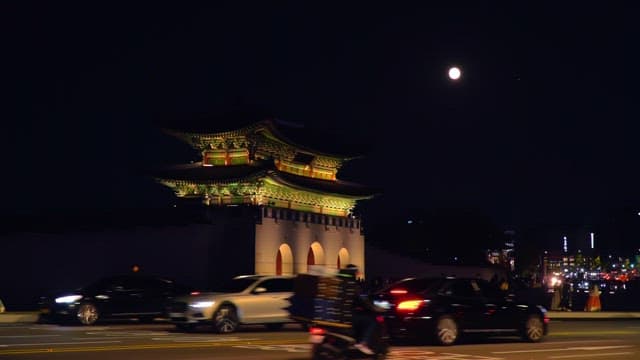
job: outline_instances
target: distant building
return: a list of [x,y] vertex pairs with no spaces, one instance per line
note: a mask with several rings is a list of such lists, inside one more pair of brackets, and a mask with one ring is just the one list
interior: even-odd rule
[[487,261],[491,264],[497,265],[502,267],[512,272],[515,271],[515,231],[511,230],[506,230],[503,232],[505,239],[505,241],[502,247],[498,249],[489,249],[487,252]]
[[[189,144],[201,154],[201,162],[169,167],[155,174],[157,181],[173,190],[178,197],[185,199],[196,199],[205,205],[212,225],[219,229],[210,240],[217,250],[210,252],[209,261],[216,266],[208,266],[219,275],[235,275],[239,273],[278,274],[293,274],[307,272],[309,265],[324,265],[330,268],[341,268],[350,263],[360,266],[364,276],[365,260],[362,221],[352,212],[358,201],[373,198],[375,190],[362,185],[337,179],[338,172],[344,163],[357,157],[324,152],[299,144],[292,135],[304,131],[303,127],[269,118],[264,118],[239,128],[222,130],[170,128],[166,132]],[[332,138],[325,138],[325,142],[332,143]],[[212,121],[210,125],[221,125]]]

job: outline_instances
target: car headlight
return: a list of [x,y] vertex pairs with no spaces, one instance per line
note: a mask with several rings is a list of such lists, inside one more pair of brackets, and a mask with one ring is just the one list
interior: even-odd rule
[[57,303],[72,303],[82,299],[82,295],[71,295],[67,296],[64,296],[56,298],[55,301]]
[[391,304],[388,301],[374,300],[373,304],[384,309],[388,309],[387,310],[391,308]]
[[210,307],[215,304],[215,301],[200,301],[191,304],[188,306],[195,308],[205,308]]

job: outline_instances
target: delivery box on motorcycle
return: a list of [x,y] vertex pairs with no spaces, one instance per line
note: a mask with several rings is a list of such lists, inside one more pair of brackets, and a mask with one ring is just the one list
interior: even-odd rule
[[346,326],[350,326],[352,322],[352,313],[354,297],[355,297],[358,285],[355,278],[351,276],[343,276],[338,272],[321,272],[317,270],[306,274],[298,274],[294,280],[294,295],[289,299],[291,304],[288,309],[292,318],[300,321],[332,324]]

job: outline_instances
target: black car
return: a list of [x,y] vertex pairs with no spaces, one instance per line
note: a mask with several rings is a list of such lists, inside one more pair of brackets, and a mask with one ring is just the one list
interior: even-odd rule
[[436,340],[440,345],[450,345],[455,343],[462,333],[495,334],[513,334],[522,336],[526,341],[538,342],[547,334],[549,319],[543,306],[516,300],[514,296],[508,294],[489,282],[481,279],[423,277],[404,279],[389,286],[373,295],[373,302],[384,309],[389,331],[393,338],[407,338],[422,339],[426,336]]
[[54,297],[41,299],[40,306],[41,319],[45,321],[64,322],[78,322],[84,325],[91,325],[102,319],[125,319],[136,318],[144,322],[148,322],[159,316],[164,316],[164,310],[167,303],[175,296],[187,294],[191,291],[189,287],[164,278],[133,274],[135,275],[121,275],[103,278],[77,290],[59,294]]

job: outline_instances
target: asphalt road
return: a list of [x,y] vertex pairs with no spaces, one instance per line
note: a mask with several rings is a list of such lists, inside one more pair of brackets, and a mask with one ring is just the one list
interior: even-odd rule
[[[10,324],[0,325],[0,359],[39,359],[43,360],[62,359],[86,359],[99,360],[146,359],[161,360],[186,359],[195,360],[212,359],[301,360],[310,358],[306,333],[294,325],[277,332],[268,331],[260,327],[246,328],[237,333],[226,335],[214,334],[202,329],[192,333],[175,332],[173,327],[165,323],[147,325],[114,323],[90,327],[41,324]],[[416,344],[393,346],[388,359],[430,360],[528,360],[532,359],[563,360],[576,360],[636,359],[640,358],[640,320],[607,320],[587,321],[557,320],[550,323],[550,334],[543,342],[536,344],[523,343],[517,338],[470,339],[460,344],[449,347],[427,346]]]

